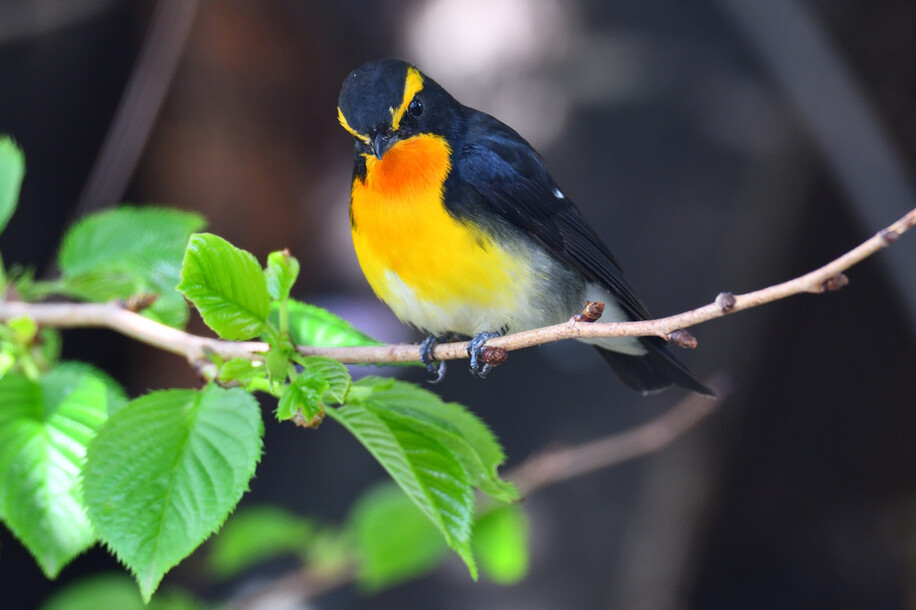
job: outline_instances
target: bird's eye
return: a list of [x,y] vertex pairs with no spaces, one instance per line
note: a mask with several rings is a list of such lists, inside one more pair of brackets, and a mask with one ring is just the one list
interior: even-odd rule
[[421,117],[423,113],[424,109],[423,105],[420,99],[414,97],[410,103],[407,110],[409,115],[415,119]]

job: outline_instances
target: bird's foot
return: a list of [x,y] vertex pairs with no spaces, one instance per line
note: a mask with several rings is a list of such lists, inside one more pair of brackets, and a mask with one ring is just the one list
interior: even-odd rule
[[437,376],[434,379],[428,380],[428,383],[434,384],[438,383],[444,378],[446,371],[446,365],[445,361],[435,361],[432,356],[432,352],[441,339],[433,336],[429,336],[422,341],[420,348],[421,360],[429,372]]
[[467,345],[467,352],[470,358],[470,369],[471,373],[479,377],[484,378],[492,370],[493,365],[484,361],[482,357],[482,351],[487,340],[501,336],[500,332],[482,332],[475,335]]

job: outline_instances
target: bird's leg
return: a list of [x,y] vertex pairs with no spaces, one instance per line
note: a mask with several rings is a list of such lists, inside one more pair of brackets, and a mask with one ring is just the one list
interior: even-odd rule
[[420,345],[421,360],[429,372],[436,375],[435,379],[427,381],[432,384],[438,383],[444,378],[446,371],[446,365],[445,361],[435,361],[431,355],[435,347],[444,337],[427,336]]
[[467,345],[467,352],[470,358],[470,369],[471,373],[483,378],[493,369],[492,364],[481,362],[481,353],[485,343],[487,340],[501,336],[501,332],[482,332],[475,335]]

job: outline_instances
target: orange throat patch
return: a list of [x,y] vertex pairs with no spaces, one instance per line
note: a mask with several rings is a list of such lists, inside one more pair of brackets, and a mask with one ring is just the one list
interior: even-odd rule
[[509,296],[519,273],[514,259],[480,227],[457,219],[448,213],[443,203],[444,183],[451,170],[451,148],[442,136],[422,134],[396,143],[380,159],[366,155],[366,178],[354,178],[351,195],[354,247],[364,274],[375,292],[403,320],[430,331],[476,332],[476,327],[489,325],[487,312]]

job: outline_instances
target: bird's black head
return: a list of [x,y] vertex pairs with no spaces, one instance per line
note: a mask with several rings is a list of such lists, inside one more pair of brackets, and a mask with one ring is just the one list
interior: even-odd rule
[[413,66],[399,59],[384,59],[365,64],[352,72],[343,83],[338,102],[338,117],[342,126],[356,138],[358,151],[369,153],[380,159],[388,149],[398,141],[423,133],[434,133],[441,134],[450,126],[460,105],[436,83]]

